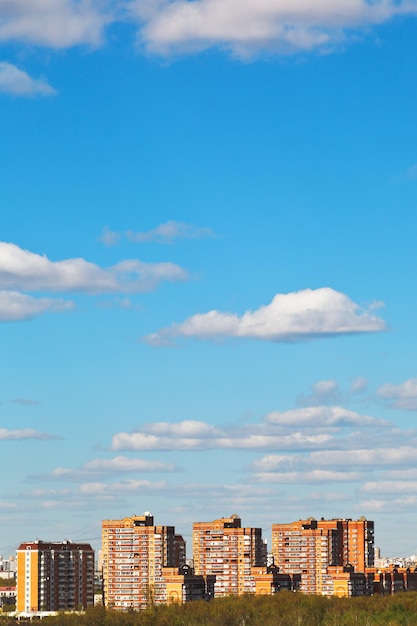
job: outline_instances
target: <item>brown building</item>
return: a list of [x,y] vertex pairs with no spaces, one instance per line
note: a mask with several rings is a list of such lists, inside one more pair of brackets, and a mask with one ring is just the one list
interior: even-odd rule
[[343,573],[343,567],[350,577],[345,587],[353,592],[347,595],[356,595],[355,589],[361,585],[360,581],[353,582],[350,572],[363,573],[367,567],[372,567],[374,560],[374,523],[363,518],[359,520],[341,519],[326,520],[322,519],[318,521],[313,518],[306,520],[301,520],[288,524],[273,524],[272,529],[272,551],[275,564],[279,567],[280,572],[292,575],[300,575],[300,592],[317,594],[334,595],[334,585],[330,569],[337,567],[339,573]]
[[143,609],[153,603],[162,603],[167,601],[166,585],[164,575],[164,568],[174,568],[178,574],[178,568],[185,564],[185,542],[181,535],[176,535],[174,526],[155,526],[152,514],[146,512],[141,516],[133,516],[118,520],[103,520],[102,525],[103,593],[105,606],[120,609]]
[[222,518],[209,522],[198,522],[193,524],[193,554],[195,573],[204,577],[215,576],[214,593],[215,597],[233,594],[239,595],[245,593],[254,592],[254,583],[251,573],[251,567],[266,565],[265,558],[264,544],[262,538],[262,532],[260,528],[241,528],[241,518],[234,514],[229,518]]
[[17,612],[28,612],[70,610],[84,609],[94,604],[94,551],[89,544],[66,542],[49,542],[38,541],[22,543],[17,550]]

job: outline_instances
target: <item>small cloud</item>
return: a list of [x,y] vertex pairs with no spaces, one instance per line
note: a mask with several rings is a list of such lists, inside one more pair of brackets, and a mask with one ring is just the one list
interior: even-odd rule
[[66,301],[62,299],[36,298],[14,291],[0,291],[0,322],[20,321],[32,319],[37,316],[47,312],[58,313],[65,312],[74,308],[74,303],[70,301]]
[[110,247],[117,245],[120,241],[122,234],[114,231],[111,231],[106,225],[103,229],[102,235],[99,239],[105,246]]
[[351,382],[350,390],[352,394],[362,393],[361,392],[367,389],[367,384],[368,386],[367,380],[363,377],[355,377]]
[[157,461],[149,461],[142,459],[132,459],[122,456],[118,456],[107,460],[101,459],[95,459],[86,463],[82,468],[87,472],[111,473],[115,472],[171,472],[175,470],[174,464]]
[[127,231],[125,234],[128,240],[135,243],[142,243],[147,242],[171,244],[178,239],[196,239],[215,236],[213,232],[210,228],[203,228],[181,222],[172,221],[168,221],[149,231],[141,232]]
[[384,384],[378,389],[377,393],[380,398],[391,400],[388,406],[391,408],[409,410],[417,410],[417,378],[412,378],[400,384],[396,385],[389,383]]
[[341,394],[337,382],[333,380],[327,380],[323,381],[320,381],[311,386],[312,393],[308,395],[301,394],[297,399],[297,404],[304,406],[321,406],[327,404],[335,404],[341,401]]
[[326,427],[337,428],[355,426],[365,427],[370,426],[376,426],[385,427],[389,425],[386,421],[362,414],[337,406],[330,407],[324,406],[310,407],[295,409],[281,412],[275,411],[267,414],[264,420],[268,423],[283,426],[290,426],[299,428],[306,427],[318,429]]
[[43,96],[54,95],[56,92],[48,83],[41,79],[33,79],[28,74],[9,63],[5,62],[0,62],[0,93],[4,93],[17,96],[34,96],[39,95]]
[[284,294],[277,294],[271,303],[254,311],[248,311],[241,316],[230,313],[225,313],[214,310],[207,313],[193,315],[183,322],[160,330],[156,333],[144,337],[143,341],[154,346],[162,346],[171,345],[173,339],[177,337],[216,340],[228,338],[245,338],[276,342],[288,342],[303,341],[332,336],[360,333],[380,332],[386,330],[385,321],[362,309],[345,295],[330,288],[321,288],[314,290],[310,289]]
[[414,164],[413,164],[407,168],[400,174],[394,178],[393,182],[400,183],[404,183],[411,182],[417,179],[417,163],[416,163]]
[[13,400],[12,399],[12,403],[19,404],[25,406],[36,406],[42,404],[38,401],[26,398],[17,398]]
[[53,435],[39,432],[32,429],[9,430],[4,428],[0,428],[0,440],[6,441],[7,440],[58,440],[63,438]]

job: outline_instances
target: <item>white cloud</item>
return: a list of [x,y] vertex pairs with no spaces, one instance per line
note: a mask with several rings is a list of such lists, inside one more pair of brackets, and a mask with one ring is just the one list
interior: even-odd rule
[[194,239],[208,237],[212,237],[214,234],[210,228],[204,227],[199,227],[186,223],[174,221],[168,221],[168,222],[161,224],[153,230],[142,232],[127,231],[126,236],[131,242],[136,242],[172,243],[177,239]]
[[328,403],[333,404],[341,401],[341,394],[337,382],[333,380],[324,380],[316,383],[311,387],[312,393],[307,395],[302,394],[298,396],[297,403],[304,406],[321,406]]
[[35,480],[64,481],[85,481],[93,476],[110,475],[122,473],[140,473],[175,472],[176,468],[174,464],[160,461],[152,461],[135,458],[134,459],[122,456],[118,456],[111,459],[94,459],[82,465],[80,469],[73,469],[61,467],[57,467],[46,475],[33,475],[28,477]]
[[394,385],[389,383],[385,384],[379,388],[377,393],[380,398],[391,400],[390,407],[408,410],[417,410],[417,378],[411,378],[400,384]]
[[132,459],[122,456],[118,456],[111,459],[95,459],[83,465],[83,469],[87,472],[101,472],[105,473],[122,472],[163,472],[168,471],[170,472],[174,470],[174,465],[170,463],[166,463],[158,461],[149,461],[142,459]]
[[[386,422],[366,415],[362,415],[339,407],[311,407],[280,412],[276,411],[266,415],[260,423],[245,426],[237,425],[230,425],[223,427],[215,427],[205,422],[190,420],[170,423],[160,422],[144,425],[141,429],[130,433],[120,432],[113,435],[111,449],[116,450],[144,451],[159,450],[196,450],[219,449],[274,450],[306,450],[341,447],[340,433],[349,432],[351,446],[354,440],[352,427],[362,428],[367,427],[374,433],[380,431],[384,433],[390,425]],[[362,442],[365,439],[361,433]]]
[[172,244],[179,239],[199,239],[214,236],[214,232],[210,228],[197,226],[181,222],[173,221],[168,221],[149,231],[139,231],[137,232],[130,230],[123,232],[112,231],[105,225],[100,241],[109,247],[118,244],[123,237],[134,243],[145,243],[149,242],[163,244]]
[[277,472],[256,473],[254,481],[267,484],[280,483],[295,483],[299,484],[314,483],[324,483],[341,482],[345,483],[363,480],[362,474],[355,472],[343,470],[341,471],[332,471],[320,469],[309,470],[311,471]]
[[5,428],[0,428],[0,440],[4,441],[7,440],[55,440],[61,438],[54,435],[39,432],[29,428],[23,429],[9,430]]
[[367,380],[363,377],[356,377],[351,381],[351,385],[350,390],[352,394],[355,394],[360,393],[366,389],[368,384]]
[[397,495],[401,493],[412,494],[417,494],[417,481],[371,481],[364,483],[359,490],[365,493],[369,492],[375,494],[388,494]]
[[13,291],[0,291],[0,322],[18,321],[31,319],[38,315],[48,312],[64,312],[72,309],[74,305],[71,301],[65,301],[61,299],[36,298]]
[[187,279],[187,273],[180,266],[170,263],[145,263],[135,259],[122,261],[109,268],[102,268],[81,258],[68,259],[54,262],[43,256],[22,249],[11,243],[0,242],[0,289],[17,289],[25,291],[82,292],[90,294],[111,293],[135,293],[153,290],[161,281],[179,281]]
[[322,288],[314,290],[310,289],[284,294],[277,294],[271,304],[262,307],[255,311],[248,311],[241,316],[229,313],[224,313],[214,310],[204,314],[195,314],[182,323],[172,325],[144,338],[144,341],[151,345],[158,346],[170,345],[175,337],[192,337],[211,340],[226,338],[246,338],[269,341],[282,342],[300,341],[329,336],[383,331],[387,327],[383,320],[362,309],[345,295],[330,288]]
[[322,434],[310,435],[297,432],[286,435],[278,434],[274,435],[255,432],[236,431],[219,433],[218,437],[211,437],[196,435],[181,436],[182,424],[178,423],[178,433],[172,428],[164,434],[156,435],[147,432],[119,433],[113,435],[111,449],[116,450],[144,451],[157,450],[184,450],[231,449],[245,449],[249,450],[268,449],[308,449],[325,445],[331,441],[331,435]]
[[[403,446],[393,448],[387,447],[379,447],[332,451],[334,450],[324,450],[312,453],[310,457],[311,462],[318,465],[330,465],[337,466],[341,465],[352,466],[374,466],[385,467],[395,465],[408,465],[415,462],[417,451],[417,446]],[[406,439],[406,433],[402,434]]]
[[115,245],[119,243],[122,236],[122,234],[115,231],[111,231],[108,226],[104,226],[102,234],[99,239],[102,243],[108,247],[114,246]]
[[59,49],[81,44],[97,45],[102,41],[103,29],[115,16],[111,16],[109,8],[113,3],[109,0],[0,0],[0,41],[17,41]]
[[45,95],[51,95],[57,92],[48,84],[48,83],[41,79],[33,79],[28,74],[9,63],[5,62],[0,62],[0,93],[5,93],[20,96]]
[[239,57],[248,57],[263,51],[282,54],[291,54],[299,51],[328,50],[345,41],[352,35],[373,25],[382,23],[400,14],[414,14],[417,10],[417,3],[413,0],[198,0],[169,0],[151,3],[147,0],[137,0],[130,5],[144,24],[142,30],[142,39],[146,47],[153,52],[166,55],[174,53],[195,52],[215,47],[224,49]]
[[389,425],[386,421],[362,414],[337,406],[330,407],[324,406],[310,407],[289,410],[284,412],[276,411],[270,413],[265,416],[265,422],[282,426],[291,426],[294,428],[307,427],[315,429],[331,427],[340,428],[340,427],[357,426],[363,427],[370,426],[374,427],[377,426],[383,427]]

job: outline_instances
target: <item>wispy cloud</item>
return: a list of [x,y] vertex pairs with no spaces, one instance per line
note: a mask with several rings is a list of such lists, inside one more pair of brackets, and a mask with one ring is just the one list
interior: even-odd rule
[[7,440],[57,440],[62,438],[57,436],[51,434],[43,433],[36,431],[32,429],[23,429],[9,430],[5,428],[0,428],[0,440],[6,441]]
[[11,401],[13,403],[25,406],[36,406],[42,404],[38,401],[26,398],[17,398]]
[[115,13],[110,11],[111,4],[115,10],[118,4],[121,8],[123,3],[109,0],[1,0],[0,5],[0,41],[16,41],[59,49],[84,44],[96,46],[103,40],[103,32],[105,25],[115,19]]
[[108,227],[104,227],[102,235],[100,239],[106,246],[110,247],[118,244],[123,237],[134,243],[146,243],[173,244],[176,240],[183,239],[200,239],[214,236],[214,232],[210,228],[197,226],[181,222],[173,221],[168,221],[149,231],[134,231],[130,230],[123,232],[112,231]]
[[177,265],[170,263],[145,263],[136,259],[124,260],[111,267],[104,268],[80,258],[67,259],[60,261],[50,261],[47,257],[19,248],[16,244],[0,242],[0,289],[16,289],[25,291],[78,292],[90,294],[119,293],[136,293],[150,291],[163,281],[181,281],[186,280],[188,276],[186,271]]
[[390,408],[410,410],[417,410],[417,378],[411,378],[400,384],[396,385],[389,383],[382,385],[377,392],[379,397],[383,399],[390,400],[389,406]]
[[146,0],[137,0],[131,3],[131,10],[142,23],[141,38],[147,49],[158,54],[194,53],[215,47],[231,52],[234,56],[247,58],[262,52],[285,54],[292,54],[300,51],[329,50],[347,41],[353,36],[371,26],[383,23],[401,14],[416,14],[417,3],[413,0],[331,0],[265,0],[261,3],[257,0],[196,0],[192,2],[185,0],[172,0],[150,3]]
[[0,92],[17,96],[32,96],[39,95],[43,96],[52,95],[56,93],[54,89],[44,80],[31,78],[26,72],[7,62],[0,62]]
[[334,404],[341,401],[341,393],[337,382],[333,380],[326,380],[324,381],[320,381],[311,386],[311,394],[300,394],[297,399],[297,403],[303,406],[320,406],[326,404]]
[[60,299],[40,298],[36,298],[14,291],[0,291],[0,322],[5,322],[27,320],[48,312],[59,313],[67,311],[72,309],[74,305],[71,301],[67,301]]
[[36,475],[29,477],[35,479],[66,481],[84,481],[92,476],[113,475],[123,473],[157,473],[166,472],[170,473],[176,471],[175,465],[171,463],[134,458],[134,459],[123,456],[118,456],[111,459],[94,459],[82,465],[80,469],[74,469],[58,467],[51,471],[49,474],[40,476]]
[[329,336],[383,331],[387,328],[384,321],[367,310],[362,309],[347,296],[330,288],[308,289],[287,294],[277,294],[269,305],[263,306],[255,311],[248,311],[241,316],[230,313],[225,313],[214,310],[207,313],[193,315],[183,322],[160,330],[143,338],[146,343],[156,346],[171,345],[174,338],[181,337],[214,340],[226,338],[245,338],[278,342],[287,342],[302,341]]

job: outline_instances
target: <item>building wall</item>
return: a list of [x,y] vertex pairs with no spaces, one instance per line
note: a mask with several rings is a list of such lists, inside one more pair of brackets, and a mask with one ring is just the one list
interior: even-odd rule
[[103,581],[104,602],[106,606],[122,609],[132,608],[137,610],[146,608],[151,604],[165,601],[166,595],[162,573],[162,567],[179,567],[178,561],[180,550],[175,550],[175,529],[171,526],[155,526],[152,514],[145,513],[141,516],[133,516],[118,520],[104,520],[102,524]]
[[[355,572],[363,572],[374,561],[374,549],[373,544],[374,523],[363,518],[353,521],[348,519],[318,520],[311,518],[307,520],[301,520],[288,524],[273,524],[272,529],[272,551],[275,563],[282,573],[301,576],[300,591],[305,593],[330,595],[334,594],[334,582],[328,570],[329,567],[345,567],[352,566]],[[347,588],[348,584],[341,581],[339,586]]]
[[262,532],[260,528],[242,528],[240,519],[237,515],[229,518],[221,518],[212,522],[198,522],[193,524],[193,554],[195,573],[204,577],[215,576],[214,593],[216,597],[232,594],[238,595],[253,592],[253,581],[251,577],[251,567],[264,565],[264,545],[262,539]]
[[52,543],[39,541],[21,544],[17,552],[17,610],[32,612],[38,611],[73,610],[92,606],[94,602],[94,552],[89,544],[74,544],[70,542]]

